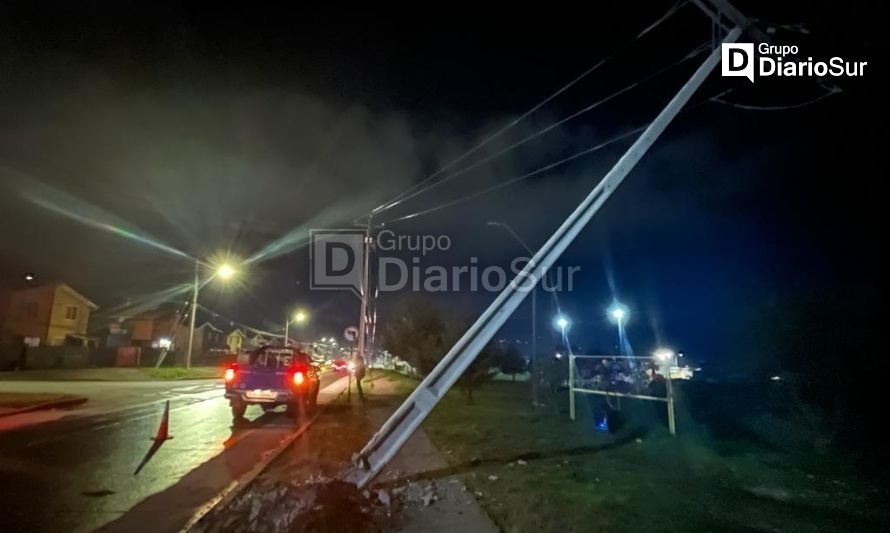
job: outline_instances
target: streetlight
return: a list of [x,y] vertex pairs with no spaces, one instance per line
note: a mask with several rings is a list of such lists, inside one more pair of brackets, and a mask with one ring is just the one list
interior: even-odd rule
[[624,325],[628,319],[630,314],[628,308],[619,302],[615,301],[609,308],[607,311],[609,318],[618,326],[619,342],[619,354],[623,354],[625,341],[624,336]]
[[[186,367],[190,369],[194,337],[198,294],[200,287],[199,273],[201,262],[197,260],[195,262],[195,270],[193,292],[191,306],[191,311],[189,335],[188,347],[186,357]],[[228,280],[235,276],[237,272],[229,263],[224,263],[218,266],[209,280],[218,277],[223,280]]]
[[[535,375],[536,365],[537,345],[536,324],[537,320],[536,315],[536,303],[537,283],[531,288],[531,312],[532,316],[531,331],[532,342],[531,349],[531,372],[533,404],[538,404],[537,385],[537,380]],[[535,255],[530,248],[509,225],[498,221],[489,221],[486,225],[500,227],[506,230],[528,253],[530,259]]]
[[616,302],[610,307],[608,311],[609,315],[613,322],[614,322],[620,326],[625,322],[629,315],[627,308],[622,304]]
[[669,349],[665,348],[659,348],[653,352],[653,356],[658,360],[665,362],[670,361],[675,355],[673,351]]
[[558,315],[554,320],[554,324],[561,330],[563,337],[566,333],[566,329],[572,324],[569,319],[563,315]]
[[217,270],[216,275],[222,279],[227,280],[231,278],[235,275],[236,271],[231,265],[227,264],[222,264]]
[[308,313],[303,310],[297,310],[292,317],[286,317],[284,343],[286,347],[289,343],[289,339],[288,334],[289,330],[289,326],[291,322],[295,323],[300,324],[304,322],[308,319]]

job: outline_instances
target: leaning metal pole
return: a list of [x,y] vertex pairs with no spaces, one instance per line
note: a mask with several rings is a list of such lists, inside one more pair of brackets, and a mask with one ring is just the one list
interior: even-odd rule
[[[720,61],[721,51],[718,46],[709,56],[614,166],[539,250],[524,268],[465,333],[395,412],[372,437],[362,450],[352,457],[356,468],[346,476],[361,488],[366,486],[394,456],[450,388],[521,303],[543,274],[550,268],[639,161]],[[724,38],[723,43],[735,43],[742,31],[742,26],[737,26]]]

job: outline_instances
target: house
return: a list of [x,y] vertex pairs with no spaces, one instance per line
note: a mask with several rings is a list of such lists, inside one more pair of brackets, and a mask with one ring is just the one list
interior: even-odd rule
[[[207,321],[201,325],[195,327],[192,352],[194,357],[206,356],[212,352],[224,352],[226,347],[226,342],[227,338],[224,332]],[[180,326],[177,331],[172,343],[184,354],[188,347],[189,333],[189,326]]]
[[249,340],[246,334],[240,329],[235,328],[226,338],[226,345],[228,348],[228,353],[231,355],[236,355],[241,351],[243,347],[247,347]]
[[82,343],[86,340],[89,317],[91,312],[98,308],[94,303],[65,283],[58,282],[15,290],[9,294],[2,331],[2,341],[7,342],[22,342],[30,346],[51,345],[62,345],[68,342]]
[[[118,322],[123,330],[129,335],[129,345],[139,347],[145,350],[153,349],[159,351],[165,349],[173,353],[177,362],[182,363],[188,349],[190,332],[189,316],[181,314],[181,309],[176,306],[164,306],[127,317],[119,317]],[[218,356],[226,351],[227,338],[223,331],[209,322],[203,322],[195,327],[192,349],[193,362],[199,358],[204,358],[212,353]]]
[[175,309],[171,307],[162,307],[119,319],[123,327],[129,334],[130,345],[145,348],[160,348],[169,347],[176,336],[180,327],[181,318]]

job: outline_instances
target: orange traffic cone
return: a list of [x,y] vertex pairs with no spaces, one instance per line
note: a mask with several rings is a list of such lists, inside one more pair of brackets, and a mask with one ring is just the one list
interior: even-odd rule
[[157,431],[156,436],[151,439],[154,442],[134,472],[136,476],[166,440],[172,439],[173,437],[169,435],[169,414],[170,404],[167,399],[161,421]]
[[170,403],[167,399],[161,422],[158,429],[157,433],[153,440],[156,441],[162,441],[174,438],[169,435],[169,415]]

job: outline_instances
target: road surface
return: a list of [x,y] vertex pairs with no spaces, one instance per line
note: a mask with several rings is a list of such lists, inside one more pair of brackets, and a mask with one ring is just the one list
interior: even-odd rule
[[[230,410],[219,381],[195,381],[131,383],[78,383],[22,382],[0,384],[3,390],[86,393],[92,399],[82,408],[67,412],[37,413],[0,419],[0,497],[4,510],[0,515],[0,531],[90,531],[120,517],[143,500],[176,484],[191,471],[217,455],[223,458],[215,463],[228,465],[218,483],[235,480],[294,426],[281,412],[262,415],[258,407],[248,408],[247,418],[253,421],[237,429],[232,427]],[[149,439],[156,433],[163,404],[168,398],[171,404],[170,433],[175,439],[166,442],[137,477],[132,474],[151,443]],[[324,374],[321,383],[323,388],[337,380],[337,374]]]

